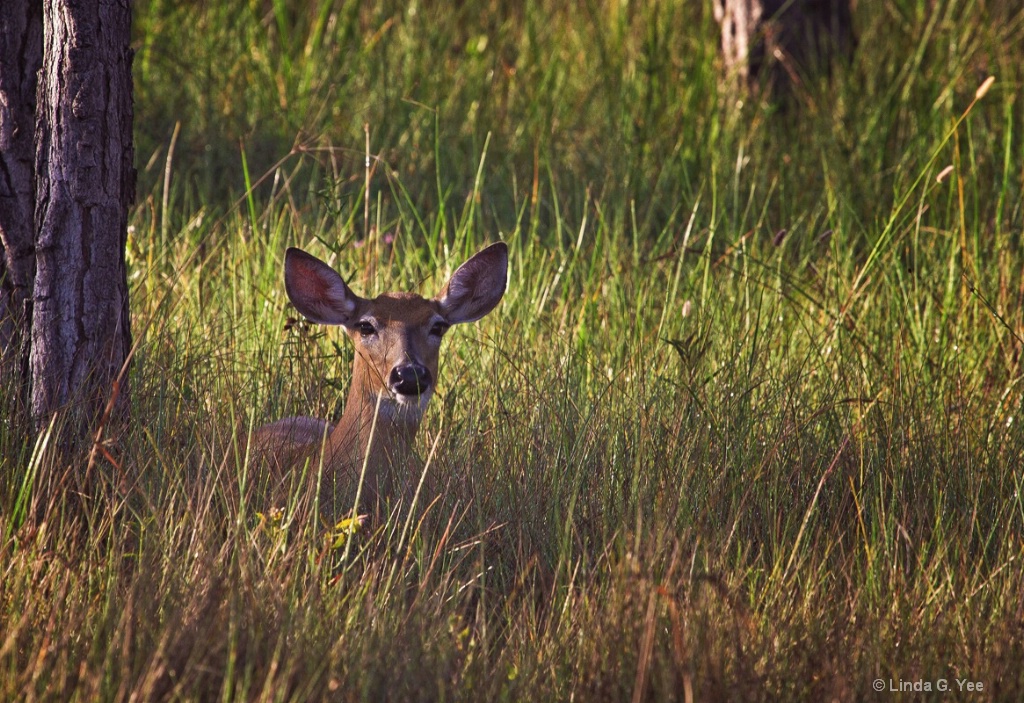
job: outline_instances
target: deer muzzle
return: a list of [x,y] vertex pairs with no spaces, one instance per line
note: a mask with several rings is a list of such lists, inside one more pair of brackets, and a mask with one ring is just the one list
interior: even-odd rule
[[423,365],[416,363],[406,363],[393,367],[389,377],[389,389],[396,395],[410,397],[422,396],[430,389],[432,382],[431,372]]

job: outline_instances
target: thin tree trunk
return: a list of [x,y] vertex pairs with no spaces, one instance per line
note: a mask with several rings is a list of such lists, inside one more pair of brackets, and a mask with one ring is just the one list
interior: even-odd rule
[[125,257],[128,206],[134,201],[135,177],[132,132],[133,106],[130,37],[131,8],[129,0],[43,0],[45,37],[43,66],[39,82],[36,133],[36,267],[33,297],[30,365],[32,381],[31,410],[38,424],[45,424],[52,413],[69,402],[82,403],[83,419],[91,419],[102,409],[126,360],[131,344]]
[[37,0],[4,0],[4,8],[0,15],[0,368],[23,375],[27,372],[30,307],[34,269],[34,129],[37,73],[42,63],[42,4]]
[[838,55],[849,59],[857,43],[852,24],[852,12],[857,0],[714,0],[715,17],[721,26],[721,44],[726,72],[745,88],[756,91],[763,86],[777,97],[787,96],[809,76],[828,69]]

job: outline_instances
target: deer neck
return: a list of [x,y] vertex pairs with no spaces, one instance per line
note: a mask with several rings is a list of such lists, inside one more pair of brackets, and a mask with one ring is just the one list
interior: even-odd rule
[[416,409],[401,405],[386,391],[379,390],[379,383],[373,383],[373,371],[357,358],[352,383],[341,418],[329,436],[326,454],[330,457],[325,478],[336,487],[344,483],[354,485],[365,467],[364,494],[374,499],[379,491],[386,490],[403,480],[413,454],[413,443],[426,403],[425,399]]
[[331,449],[341,449],[360,462],[369,455],[372,463],[390,454],[395,454],[400,450],[410,451],[420,423],[419,416],[413,417],[398,406],[396,400],[372,390],[353,387],[346,402],[342,416],[330,437]]

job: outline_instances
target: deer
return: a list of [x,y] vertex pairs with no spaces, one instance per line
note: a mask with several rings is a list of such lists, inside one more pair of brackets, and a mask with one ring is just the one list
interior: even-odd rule
[[[337,272],[326,263],[299,248],[289,248],[285,253],[284,278],[287,296],[299,313],[311,323],[341,327],[355,346],[351,383],[340,419],[333,426],[325,420],[302,416],[285,418],[258,428],[250,440],[259,454],[280,472],[299,469],[304,465],[320,475],[320,507],[326,518],[336,518],[342,501],[354,500],[362,475],[361,509],[378,509],[410,482],[414,460],[414,440],[429,402],[435,390],[442,339],[452,326],[477,321],[495,309],[505,293],[508,262],[507,244],[499,242],[484,248],[461,265],[433,299],[407,292],[387,292],[369,300],[356,295]],[[341,509],[352,509],[351,501]]]

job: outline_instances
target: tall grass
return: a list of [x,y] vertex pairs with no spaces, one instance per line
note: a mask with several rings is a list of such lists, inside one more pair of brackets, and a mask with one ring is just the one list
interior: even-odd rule
[[[256,2],[190,7],[154,0],[137,6],[136,100],[142,193],[129,243],[137,353],[131,390],[132,425],[112,436],[84,482],[88,458],[26,433],[15,419],[12,376],[5,374],[0,449],[0,698],[31,700],[893,700],[890,685],[980,682],[985,700],[1017,700],[1024,686],[1024,533],[1022,399],[1022,122],[1020,54],[1024,12],[994,2],[859,3],[860,46],[853,63],[799,87],[796,110],[736,101],[719,82],[713,21],[699,3],[489,3],[451,8],[440,3]],[[338,334],[292,322],[279,274],[284,247],[298,244],[331,261],[360,293],[406,288],[432,294],[469,253],[499,237],[511,246],[510,288],[497,312],[445,341],[439,388],[419,440],[427,477],[421,500],[348,537],[347,549],[331,549],[331,532],[305,508],[316,500],[309,475],[296,475],[283,506],[260,499],[266,475],[231,449],[240,432],[290,413],[338,417],[353,353]],[[284,507],[281,526],[268,521],[269,508]]]

